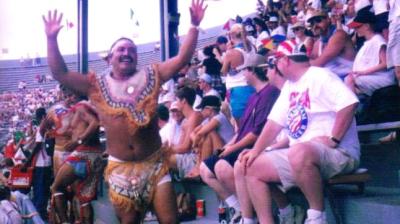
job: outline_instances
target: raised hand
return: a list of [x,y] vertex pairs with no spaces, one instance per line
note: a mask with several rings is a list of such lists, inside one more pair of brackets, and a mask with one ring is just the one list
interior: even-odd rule
[[62,17],[63,17],[63,13],[57,14],[57,10],[52,11],[54,12],[48,11],[47,19],[44,14],[42,17],[45,25],[45,32],[48,38],[56,38],[59,32],[63,27],[63,25],[61,25]]
[[205,11],[208,6],[207,4],[204,8],[203,6],[204,0],[192,0],[192,3],[190,9],[191,19],[191,23],[192,25],[199,26],[204,16]]

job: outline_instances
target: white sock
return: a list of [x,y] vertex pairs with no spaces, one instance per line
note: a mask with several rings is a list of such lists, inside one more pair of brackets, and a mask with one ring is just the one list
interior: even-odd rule
[[282,209],[279,209],[279,212],[281,216],[286,216],[292,213],[294,208],[293,207],[290,203],[289,205]]
[[313,209],[308,209],[307,212],[307,218],[314,219],[318,218],[326,214],[323,214],[326,212],[322,211],[321,211]]
[[238,200],[235,195],[231,195],[225,199],[225,201],[229,207],[233,207],[236,210],[240,211],[240,205]]
[[242,220],[243,220],[243,224],[256,224],[256,220],[253,218],[249,218],[243,217]]

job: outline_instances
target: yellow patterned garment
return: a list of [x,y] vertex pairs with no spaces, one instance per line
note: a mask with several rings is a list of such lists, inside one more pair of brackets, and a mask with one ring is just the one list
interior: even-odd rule
[[165,149],[160,149],[153,154],[148,158],[140,162],[126,161],[115,161],[109,160],[105,172],[105,179],[107,180],[110,187],[109,192],[110,202],[116,207],[122,210],[129,211],[135,210],[140,212],[144,212],[152,202],[154,195],[155,189],[160,179],[166,175],[168,171],[168,167],[164,157]]
[[88,95],[92,103],[96,108],[99,113],[110,115],[123,115],[129,121],[128,130],[132,135],[136,132],[138,128],[148,125],[151,120],[155,115],[158,101],[158,96],[161,84],[161,81],[159,77],[158,65],[153,65],[140,70],[131,77],[125,80],[121,81],[113,79],[112,76],[111,70],[107,70],[101,74],[97,75],[93,73],[89,73],[89,79],[91,83],[91,87]]

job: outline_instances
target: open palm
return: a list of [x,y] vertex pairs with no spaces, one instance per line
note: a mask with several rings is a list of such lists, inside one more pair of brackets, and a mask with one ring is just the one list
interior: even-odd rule
[[47,17],[47,19],[44,15],[42,16],[45,26],[45,32],[48,38],[56,38],[59,32],[63,27],[63,25],[61,25],[63,15],[61,12],[58,16],[57,11],[57,10],[52,11],[54,12],[49,11]]

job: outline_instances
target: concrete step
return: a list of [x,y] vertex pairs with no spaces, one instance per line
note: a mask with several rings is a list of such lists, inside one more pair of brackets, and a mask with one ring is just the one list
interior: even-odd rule
[[[395,224],[399,223],[400,217],[400,188],[367,187],[364,194],[358,194],[354,186],[335,186],[335,201],[340,211],[341,216],[344,224]],[[205,216],[192,221],[184,222],[190,224],[218,224],[218,218],[217,209],[219,203],[215,194],[208,186],[198,183],[175,184],[177,192],[184,190],[194,194],[196,198],[205,200],[206,209]],[[118,223],[106,193],[105,195],[93,203],[95,214],[95,223],[100,224],[107,223]],[[295,203],[307,208],[307,204],[303,195],[296,191],[291,191],[289,194],[290,199]],[[335,223],[330,207],[326,199],[325,203],[328,219],[328,223]],[[144,223],[153,224],[159,223],[156,221],[150,221]]]

